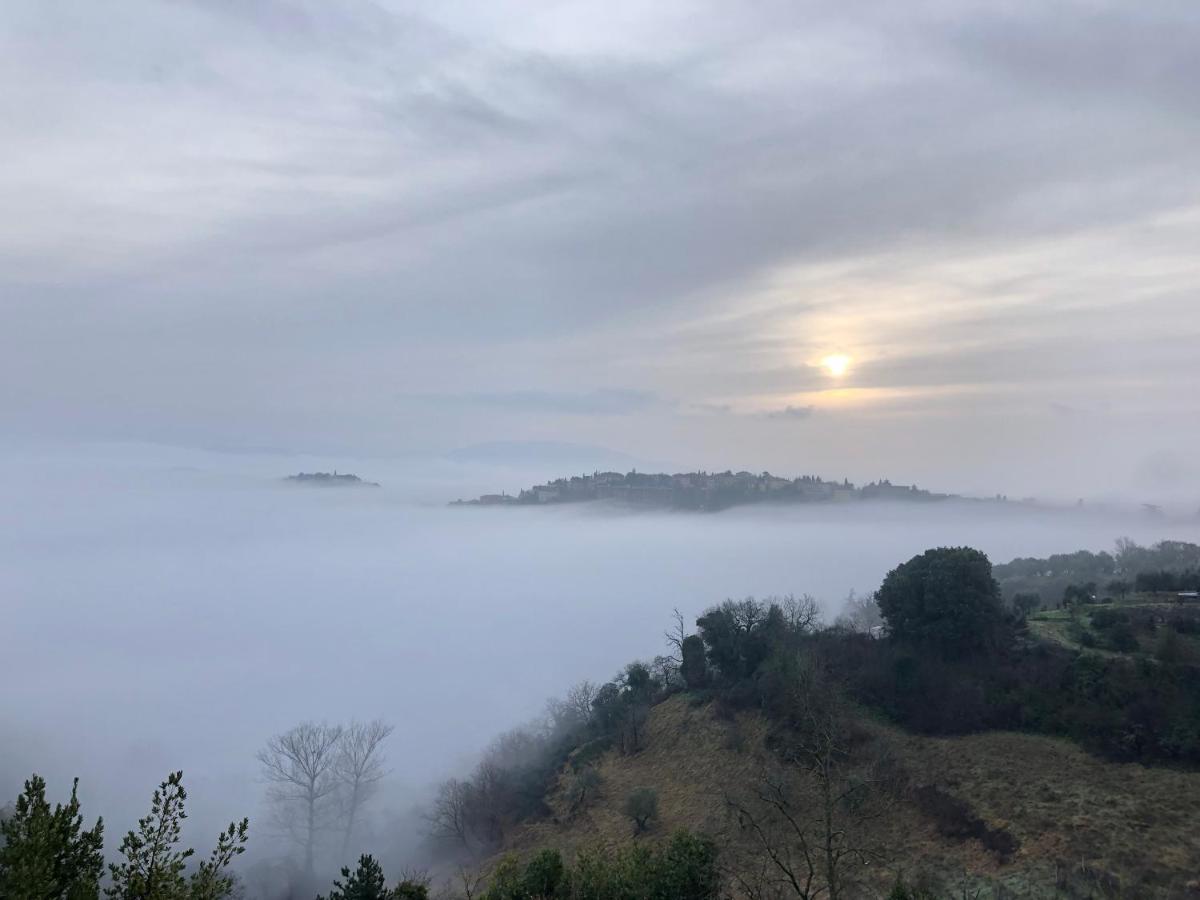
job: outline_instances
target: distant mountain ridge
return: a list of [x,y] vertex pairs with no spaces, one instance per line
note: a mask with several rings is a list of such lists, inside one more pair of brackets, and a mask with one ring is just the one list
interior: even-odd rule
[[885,479],[859,487],[848,481],[828,481],[816,476],[802,476],[791,480],[765,472],[756,475],[747,471],[711,473],[706,472],[646,474],[634,470],[624,474],[617,472],[598,472],[558,479],[522,490],[518,495],[486,494],[472,500],[458,500],[451,505],[543,505],[607,500],[645,507],[712,511],[753,503],[836,503],[869,500],[890,500],[910,502],[935,502],[962,498],[957,495],[931,492],[913,485],[898,485]]

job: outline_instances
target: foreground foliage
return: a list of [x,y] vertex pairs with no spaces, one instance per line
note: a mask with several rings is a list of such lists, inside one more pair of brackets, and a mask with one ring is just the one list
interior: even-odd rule
[[567,866],[557,850],[543,850],[523,865],[514,855],[500,861],[482,900],[529,900],[534,897],[549,900],[715,900],[720,896],[721,881],[715,844],[709,839],[680,830],[663,844],[632,843],[617,850],[596,849],[580,852],[572,864]]
[[[103,867],[103,824],[99,818],[92,829],[84,830],[76,793],[78,781],[74,782],[69,803],[51,808],[45,799],[45,780],[33,774],[16,802],[13,814],[0,827],[4,841],[0,849],[0,897],[36,900],[94,900],[101,894],[99,885]],[[109,865],[111,879],[103,894],[114,900],[221,900],[233,894],[233,881],[226,868],[243,851],[248,835],[248,819],[231,825],[221,833],[212,854],[187,874],[188,861],[195,851],[178,848],[185,811],[186,792],[182,783],[182,772],[174,772],[154,792],[150,814],[139,821],[137,829],[127,832],[119,849],[123,861]]]
[[427,880],[415,877],[406,877],[393,888],[387,888],[386,877],[380,864],[370,855],[364,855],[359,858],[357,868],[352,872],[347,866],[341,869],[342,879],[333,883],[333,888],[327,897],[320,897],[316,900],[427,900],[429,893]]
[[83,819],[77,797],[78,778],[73,784],[70,799],[66,805],[58,804],[51,808],[45,797],[46,781],[35,774],[27,781],[11,816],[0,824],[0,897],[59,898],[63,900],[89,900],[98,896],[100,879],[103,869],[103,824],[100,818],[89,831],[82,828]]

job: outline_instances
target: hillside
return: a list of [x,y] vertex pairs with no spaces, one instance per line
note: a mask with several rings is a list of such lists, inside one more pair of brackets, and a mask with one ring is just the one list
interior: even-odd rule
[[[1027,617],[1020,606],[1006,606],[986,555],[968,547],[931,549],[894,568],[873,596],[883,630],[849,618],[826,626],[809,596],[723,602],[696,619],[693,634],[681,616],[667,638],[672,655],[629,664],[605,685],[582,683],[549,706],[545,720],[498,737],[469,777],[444,783],[432,816],[436,835],[461,851],[482,852],[488,900],[549,896],[613,900],[696,897],[754,900],[879,897],[919,900],[971,897],[1192,897],[1200,895],[1200,833],[1193,822],[1200,795],[1200,671],[1195,664],[1196,610],[1181,601],[1168,608],[1131,592],[1123,603],[1099,603],[1088,590],[1068,593],[1068,607]],[[630,871],[667,893],[630,891]],[[689,894],[669,887],[681,878],[707,887]],[[598,877],[605,889],[580,892],[578,885]]]
[[[1200,877],[1200,831],[1195,826],[1196,801],[1200,796],[1200,773],[1104,762],[1065,740],[1002,731],[954,738],[923,738],[874,721],[866,723],[874,738],[890,747],[908,778],[907,799],[895,806],[882,829],[890,860],[865,873],[870,895],[885,893],[899,873],[910,882],[926,883],[941,896],[961,896],[961,891],[1004,885],[1010,897],[1189,896],[1187,884]],[[646,841],[685,828],[715,836],[727,854],[740,842],[724,799],[752,785],[759,769],[770,762],[767,721],[757,712],[718,717],[713,704],[696,705],[680,694],[651,708],[643,750],[630,755],[607,751],[596,764],[603,781],[597,800],[586,810],[572,816],[566,796],[567,767],[547,799],[552,812],[546,820],[521,826],[504,848],[523,855],[552,846],[568,857],[593,844],[616,846],[629,842],[633,829],[621,806],[634,788],[653,787],[659,797],[659,821]],[[949,829],[916,798],[928,784],[964,803],[990,830],[1010,835],[1019,845],[1007,861],[975,838],[946,836]]]

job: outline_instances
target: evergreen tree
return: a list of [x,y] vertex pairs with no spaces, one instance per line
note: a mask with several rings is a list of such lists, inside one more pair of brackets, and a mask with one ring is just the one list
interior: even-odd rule
[[934,651],[944,658],[961,658],[975,652],[995,648],[1007,638],[1007,619],[1001,602],[999,586],[993,577],[990,561],[982,552],[968,547],[931,549],[890,571],[876,594],[876,600],[893,639]]
[[342,867],[341,874],[343,880],[334,882],[333,889],[326,899],[318,896],[318,900],[391,900],[393,893],[387,889],[385,876],[381,866],[371,855],[362,855],[353,874],[348,867]]
[[688,635],[681,643],[681,674],[686,684],[689,689],[697,689],[702,687],[706,684],[708,675],[704,644],[702,638],[698,635]]
[[232,892],[233,881],[224,871],[233,858],[243,852],[247,837],[248,821],[230,825],[219,837],[217,846],[208,860],[200,864],[189,879],[184,874],[188,859],[195,854],[193,849],[178,850],[187,794],[182,782],[182,772],[174,772],[154,791],[150,814],[139,821],[137,831],[128,831],[119,849],[125,862],[109,865],[113,883],[105,892],[113,900],[221,900]]
[[100,818],[91,830],[83,830],[77,792],[78,778],[74,781],[70,799],[66,806],[57,803],[52,810],[45,798],[45,780],[34,774],[25,783],[24,793],[17,799],[12,815],[0,824],[0,897],[36,900],[95,900],[99,894],[99,880],[103,870],[103,824]]

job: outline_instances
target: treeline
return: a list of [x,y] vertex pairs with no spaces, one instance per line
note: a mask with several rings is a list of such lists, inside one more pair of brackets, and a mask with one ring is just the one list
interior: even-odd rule
[[[1178,541],[1165,541],[1142,547],[1126,537],[1118,540],[1114,553],[1082,551],[1068,554],[1057,554],[1044,558],[1018,558],[995,567],[994,572],[1006,600],[1011,601],[1019,595],[1035,596],[1038,605],[1047,608],[1061,605],[1064,599],[1090,597],[1105,589],[1112,596],[1120,596],[1132,589],[1142,591],[1194,590],[1200,570],[1200,545]],[[1180,586],[1156,586],[1177,584],[1168,577],[1175,575],[1185,577]]]
[[[724,880],[717,864],[717,848],[713,841],[681,829],[661,844],[630,844],[620,848],[586,848],[568,862],[558,850],[544,849],[523,862],[513,854],[500,860],[485,884],[464,870],[458,892],[466,900],[719,900]],[[391,887],[381,866],[371,855],[363,855],[354,871],[346,868],[328,896],[317,900],[429,900],[431,883],[426,876],[407,874]]]
[[1135,589],[1140,592],[1195,592],[1200,591],[1200,569],[1190,569],[1176,572],[1165,570],[1141,572],[1135,577]]

